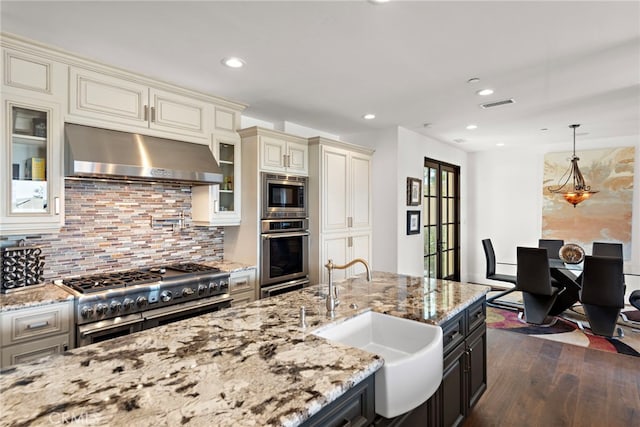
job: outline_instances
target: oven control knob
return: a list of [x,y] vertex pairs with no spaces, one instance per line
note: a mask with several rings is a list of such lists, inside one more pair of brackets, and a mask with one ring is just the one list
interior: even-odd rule
[[122,308],[122,304],[120,302],[116,301],[112,301],[110,304],[110,311],[113,313],[117,313]]
[[94,310],[92,306],[83,306],[81,310],[81,316],[85,318],[89,317],[94,314]]
[[189,296],[194,294],[194,290],[191,288],[183,288],[182,292],[182,296],[184,297]]
[[171,300],[172,298],[172,292],[170,291],[162,291],[160,295],[160,298],[162,302],[167,302]]
[[138,306],[139,307],[143,307],[148,304],[146,303],[148,302],[146,297],[142,296],[141,296],[136,299],[136,303]]
[[125,298],[123,302],[123,306],[124,310],[132,309],[134,302],[133,300],[129,298]]
[[108,307],[106,304],[97,304],[95,308],[96,314],[101,315],[106,314]]
[[219,284],[219,288],[221,289],[228,288],[228,282],[224,280],[221,280]]
[[220,288],[220,284],[216,282],[212,282],[209,284],[209,288],[213,291],[218,291]]
[[207,286],[203,285],[198,285],[198,293],[199,295],[203,295],[207,289]]

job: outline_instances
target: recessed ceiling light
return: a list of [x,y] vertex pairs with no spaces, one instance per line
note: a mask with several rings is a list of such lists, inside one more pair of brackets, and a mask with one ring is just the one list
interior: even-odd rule
[[506,145],[503,143],[496,143],[496,146],[501,146],[499,147]]
[[472,130],[477,129],[478,126],[474,124],[470,124],[466,126],[467,131],[468,130]]
[[375,114],[369,113],[362,116],[362,118],[366,120],[371,120],[376,118]]
[[488,89],[482,89],[477,91],[476,93],[481,96],[486,96],[490,95],[494,93],[493,89],[492,89],[486,88]]
[[473,77],[475,78],[471,78],[467,80],[467,83],[472,84],[477,83],[481,80],[479,78]]
[[240,68],[244,66],[245,65],[245,61],[240,58],[236,57],[228,57],[221,60],[222,64],[228,67],[233,68]]

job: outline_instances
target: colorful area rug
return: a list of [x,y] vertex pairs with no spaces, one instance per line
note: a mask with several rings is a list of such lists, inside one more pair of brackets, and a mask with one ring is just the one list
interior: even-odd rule
[[574,323],[558,317],[557,321],[553,326],[545,327],[523,323],[518,318],[518,312],[491,307],[487,307],[487,327],[495,329],[501,329],[559,342],[610,352],[640,357],[640,333],[634,331],[630,328],[623,327],[625,336],[619,339],[596,336],[582,330]]

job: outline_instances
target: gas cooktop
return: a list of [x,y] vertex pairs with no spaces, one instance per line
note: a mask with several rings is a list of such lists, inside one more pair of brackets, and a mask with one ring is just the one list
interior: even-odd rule
[[95,274],[68,279],[63,280],[63,284],[70,287],[79,292],[84,294],[140,285],[162,281],[170,277],[182,276],[192,274],[203,273],[208,274],[220,272],[220,269],[201,264],[191,263],[178,263],[167,265],[154,267],[147,269],[142,269],[130,270],[119,272]]

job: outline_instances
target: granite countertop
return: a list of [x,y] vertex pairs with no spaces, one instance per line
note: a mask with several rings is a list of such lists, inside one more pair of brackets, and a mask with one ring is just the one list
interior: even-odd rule
[[2,312],[57,303],[74,299],[73,295],[63,287],[53,284],[46,284],[41,286],[35,286],[32,288],[23,289],[5,294],[0,294],[0,312]]
[[202,263],[210,266],[219,268],[222,271],[232,273],[246,270],[256,268],[256,266],[239,262],[232,261],[228,260],[218,261],[206,262]]
[[[485,295],[488,287],[374,272],[374,280],[368,283],[360,277],[338,283],[341,303],[334,319],[328,317],[324,305],[325,286],[315,286],[141,332],[7,369],[0,375],[0,410],[7,425],[48,424],[63,417],[81,419],[96,425],[153,425],[290,426],[298,425],[381,367],[384,362],[378,356],[316,337],[310,332],[333,322],[338,322],[370,309],[402,317],[440,324]],[[308,329],[299,328],[299,306],[306,306]]]

